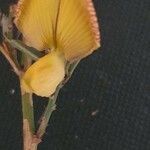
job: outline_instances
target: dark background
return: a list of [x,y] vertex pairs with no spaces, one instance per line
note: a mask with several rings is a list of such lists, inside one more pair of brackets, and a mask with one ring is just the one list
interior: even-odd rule
[[[39,147],[39,150],[150,150],[150,52],[149,48],[150,44],[149,30],[150,26],[149,22],[150,18],[150,4],[149,0],[94,0],[98,17],[100,21],[102,42],[102,47],[93,54],[81,62],[69,83],[62,89],[57,102],[57,109],[53,114],[45,136],[44,141]],[[0,150],[22,150],[22,121],[20,95],[18,79],[13,72],[4,57],[0,54]],[[36,120],[45,106],[46,102],[36,97],[35,96]],[[4,0],[0,0],[0,7],[6,7],[9,1]]]

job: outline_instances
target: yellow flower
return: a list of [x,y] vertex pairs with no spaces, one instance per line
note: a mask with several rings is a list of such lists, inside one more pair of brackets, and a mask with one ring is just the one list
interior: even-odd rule
[[[54,52],[61,53],[63,54],[65,59],[69,61],[73,61],[84,57],[92,53],[96,49],[100,46],[100,36],[99,29],[95,12],[93,5],[92,0],[20,0],[18,4],[17,12],[16,14],[15,23],[18,29],[23,35],[26,44],[35,48],[41,51],[49,49],[49,50],[53,49]],[[64,63],[57,68],[57,62],[53,63],[51,64],[52,70],[50,69],[49,64],[52,59],[47,59],[47,57],[51,57],[52,51],[48,55],[42,58],[30,67],[25,74],[25,77],[23,77],[23,81],[27,83],[28,82],[28,91],[31,91],[41,96],[47,96],[53,93],[60,81],[55,73],[58,68],[62,71],[63,72],[58,75],[62,75],[61,81],[64,76]],[[41,79],[39,80],[48,80],[49,82],[45,83],[44,88],[46,89],[40,89],[40,82],[38,82],[39,76]],[[43,65],[47,66],[47,70],[48,74],[43,72]],[[50,82],[54,81],[58,80],[57,84],[53,85]],[[37,82],[33,82],[31,87],[31,82],[27,81],[35,81]],[[33,74],[34,70],[39,70]],[[58,55],[57,60],[61,59]],[[43,90],[45,90],[45,93],[42,93]],[[59,67],[63,67],[62,70]],[[51,93],[50,89],[53,89]],[[49,65],[44,65],[47,63]],[[39,66],[36,64],[40,64]],[[52,64],[54,64],[53,68]],[[45,74],[45,76],[41,75]]]

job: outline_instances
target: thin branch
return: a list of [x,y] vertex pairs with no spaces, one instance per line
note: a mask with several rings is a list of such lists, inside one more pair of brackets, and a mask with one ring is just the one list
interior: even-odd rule
[[23,121],[23,138],[24,150],[37,150],[37,145],[42,141],[36,137],[35,132],[34,115],[33,104],[32,97],[32,93],[25,93],[21,87],[22,104]]
[[49,97],[49,99],[48,104],[42,117],[41,116],[41,120],[39,128],[36,135],[37,135],[37,136],[40,140],[44,134],[46,130],[46,128],[48,125],[49,120],[53,112],[56,108],[56,101],[61,88],[64,86],[72,75],[74,71],[78,64],[79,64],[80,60],[78,61],[77,61],[69,65],[67,70],[69,70],[65,72],[67,72],[67,75],[63,82],[58,86],[53,96]]
[[8,61],[12,67],[15,73],[20,77],[22,73],[20,69],[15,63],[11,57],[7,47],[5,43],[4,42],[2,47],[0,44],[0,51],[5,57]]
[[24,44],[22,41],[18,40],[10,39],[6,36],[4,36],[6,41],[13,47],[25,54],[27,55],[34,60],[38,60],[40,58],[44,56],[43,54],[34,48],[32,47],[30,47]]
[[27,119],[30,125],[31,132],[34,133],[35,131],[34,119],[33,108],[32,94],[28,93],[26,93],[22,91],[22,105],[23,119]]
[[37,132],[37,136],[40,140],[44,134],[46,130],[46,128],[48,125],[48,123],[53,111],[56,109],[56,103],[55,105],[60,89],[62,88],[58,86],[58,87],[55,93],[52,97],[49,98],[48,104],[43,115],[41,119],[41,122]]

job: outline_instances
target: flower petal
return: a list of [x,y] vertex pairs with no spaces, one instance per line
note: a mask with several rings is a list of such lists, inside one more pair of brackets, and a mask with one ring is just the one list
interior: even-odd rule
[[100,38],[99,27],[97,21],[96,13],[93,5],[92,0],[62,0],[61,4],[60,9],[57,31],[57,40],[59,43],[59,45],[64,53],[67,59],[67,60],[71,60],[83,58],[91,53],[100,46]]
[[91,53],[100,46],[100,35],[96,15],[92,1],[93,0],[35,0],[20,0],[18,5],[17,16],[15,22],[18,28],[22,33],[26,40],[29,46],[35,47],[40,50],[55,48],[57,48],[63,52],[67,60],[71,61],[75,59],[79,59],[85,57]]
[[18,2],[18,6],[16,12],[16,16],[15,21],[14,21],[17,27],[23,35],[27,45],[31,46],[39,50],[43,50],[48,48],[52,48],[52,47],[54,44],[54,38],[53,33],[55,29],[55,25],[54,25],[56,20],[58,5],[59,0],[21,0]]
[[22,79],[22,86],[25,91],[30,93],[31,92],[44,97],[48,97],[54,93],[56,89],[56,88],[59,84],[64,78],[65,74],[65,63],[63,58],[55,51],[54,51],[49,54],[43,57],[36,62],[32,65],[29,68],[25,73]]

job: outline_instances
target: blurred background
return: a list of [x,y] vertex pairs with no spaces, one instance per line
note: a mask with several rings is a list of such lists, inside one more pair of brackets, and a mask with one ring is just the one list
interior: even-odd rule
[[[150,48],[150,38],[149,34],[150,24],[150,0],[94,0],[95,5],[100,25],[101,35],[102,47],[90,56],[82,61],[77,68],[72,78],[64,88],[62,89],[57,102],[57,109],[52,115],[46,134],[44,138],[44,142],[39,145],[39,150],[150,150]],[[0,53],[0,150],[22,150],[22,117],[19,84],[18,79],[5,58]],[[47,101],[41,98],[35,96],[34,102],[35,106],[36,119],[37,121],[46,105]],[[3,11],[7,12],[9,4],[15,2],[15,0],[0,0],[0,7]]]

